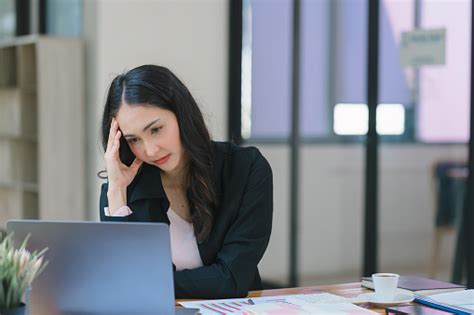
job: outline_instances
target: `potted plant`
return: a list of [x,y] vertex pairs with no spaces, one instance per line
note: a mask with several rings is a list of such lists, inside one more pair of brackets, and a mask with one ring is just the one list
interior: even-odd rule
[[27,237],[18,249],[15,249],[12,243],[12,234],[1,239],[0,246],[0,315],[24,315],[26,310],[25,305],[22,300],[26,291],[34,280],[46,266],[47,262],[42,262],[46,249],[39,252],[30,252],[26,250]]

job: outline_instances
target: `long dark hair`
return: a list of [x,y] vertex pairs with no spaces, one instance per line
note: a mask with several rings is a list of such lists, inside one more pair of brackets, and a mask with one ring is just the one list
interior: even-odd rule
[[[195,234],[198,240],[203,241],[209,236],[214,220],[214,214],[216,206],[216,193],[214,187],[212,175],[213,159],[213,151],[211,139],[200,110],[192,95],[182,82],[167,68],[154,65],[143,65],[118,76],[113,80],[109,88],[102,121],[102,143],[104,150],[106,150],[112,118],[116,116],[122,104],[122,98],[128,105],[145,104],[172,111],[176,115],[180,133],[180,139],[189,161],[188,182],[187,193]],[[134,157],[125,141],[121,140],[120,148],[123,148],[120,153],[121,160],[128,165],[132,162]]]

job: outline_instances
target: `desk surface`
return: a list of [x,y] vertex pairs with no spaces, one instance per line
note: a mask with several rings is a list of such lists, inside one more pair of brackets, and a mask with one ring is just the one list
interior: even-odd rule
[[[347,284],[328,285],[320,286],[304,287],[290,288],[269,290],[257,291],[253,291],[249,293],[248,297],[259,297],[268,296],[283,295],[313,293],[327,292],[335,294],[346,297],[353,297],[357,296],[362,293],[371,292],[373,291],[366,289],[362,287],[360,283],[349,283]],[[385,310],[382,308],[378,308],[368,304],[357,304],[360,306],[385,315]],[[186,300],[177,300],[177,302],[184,301]]]

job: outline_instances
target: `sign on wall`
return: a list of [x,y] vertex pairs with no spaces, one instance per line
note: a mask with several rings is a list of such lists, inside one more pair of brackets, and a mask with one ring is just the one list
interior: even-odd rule
[[400,61],[402,66],[411,66],[418,67],[424,65],[440,65],[445,64],[446,33],[446,29],[435,29],[431,30],[421,30],[406,32],[402,32],[400,47]]

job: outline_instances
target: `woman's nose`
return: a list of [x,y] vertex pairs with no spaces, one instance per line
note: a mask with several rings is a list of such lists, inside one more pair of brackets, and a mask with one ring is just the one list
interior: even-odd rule
[[159,150],[159,146],[157,144],[151,143],[145,143],[145,154],[149,157],[156,157],[157,154]]

